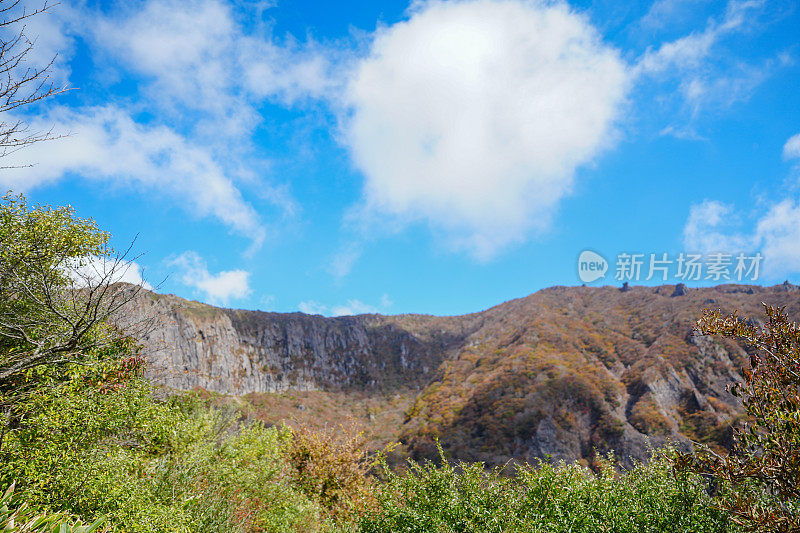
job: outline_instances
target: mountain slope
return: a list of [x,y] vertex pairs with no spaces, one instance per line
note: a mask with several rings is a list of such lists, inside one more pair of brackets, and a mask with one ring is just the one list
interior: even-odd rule
[[783,285],[773,288],[734,286],[689,290],[685,295],[673,297],[674,286],[654,288],[635,287],[625,291],[615,288],[553,288],[485,311],[483,325],[468,337],[463,348],[443,362],[427,388],[420,393],[405,422],[402,437],[415,457],[431,457],[437,437],[452,457],[498,464],[514,459],[530,460],[545,457],[568,460],[591,457],[593,450],[614,450],[628,458],[645,459],[648,443],[659,446],[668,440],[687,444],[689,439],[724,445],[729,423],[741,411],[738,402],[726,389],[746,361],[746,352],[734,342],[693,335],[693,324],[703,308],[710,307],[731,311],[738,309],[746,316],[760,317],[762,301],[785,306],[795,319],[800,311],[800,295],[793,286]]
[[[137,299],[134,315],[155,315],[155,327],[146,338],[153,379],[176,389],[200,388],[236,394],[258,393],[265,419],[273,421],[280,391],[318,391],[312,394],[357,394],[361,397],[395,397],[379,405],[407,407],[404,412],[382,418],[397,423],[396,433],[413,457],[434,457],[437,438],[451,457],[493,463],[540,458],[572,460],[590,458],[594,450],[614,450],[627,460],[646,458],[648,440],[655,446],[670,440],[687,445],[689,439],[724,445],[730,421],[740,413],[739,405],[726,389],[746,360],[746,352],[734,342],[695,336],[691,328],[703,308],[711,307],[759,318],[762,302],[785,306],[795,320],[800,312],[800,293],[790,284],[767,288],[731,285],[677,291],[675,286],[618,288],[610,287],[555,287],[470,315],[455,317],[365,315],[339,318],[220,309],[150,292]],[[289,402],[303,412],[302,400]]]

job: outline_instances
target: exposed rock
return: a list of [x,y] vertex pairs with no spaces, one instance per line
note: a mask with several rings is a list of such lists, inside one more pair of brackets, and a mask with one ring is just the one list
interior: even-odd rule
[[565,433],[557,426],[552,417],[545,417],[539,423],[534,438],[533,445],[535,448],[535,456],[542,458],[548,458],[555,463],[561,461],[572,461],[575,457],[580,455],[581,447],[574,434]]
[[684,296],[687,294],[688,290],[687,286],[682,283],[680,283],[676,285],[674,290],[671,296],[673,297],[677,297]]
[[798,287],[792,284],[787,280],[777,288],[777,290],[785,292],[793,292],[798,290]]
[[365,388],[383,389],[425,382],[452,345],[459,343],[466,332],[452,331],[447,320],[434,317],[416,317],[415,321],[428,327],[418,335],[396,324],[406,317],[391,318],[372,315],[330,318],[294,313],[286,314],[222,309],[165,295],[144,292],[132,306],[135,316],[152,316],[155,324],[141,339],[147,348],[149,373],[152,380],[172,388],[186,390],[198,387],[208,390],[236,394],[298,390]]

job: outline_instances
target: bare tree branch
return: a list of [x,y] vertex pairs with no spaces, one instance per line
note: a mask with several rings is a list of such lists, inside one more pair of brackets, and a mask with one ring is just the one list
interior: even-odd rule
[[[57,4],[45,0],[40,8],[29,11],[21,4],[20,0],[0,0],[0,70],[0,116],[6,117],[5,113],[67,91],[69,87],[56,84],[52,77],[52,70],[58,55],[53,56],[45,66],[29,66],[28,56],[35,46],[35,40],[28,37],[24,21],[32,17],[45,14]],[[54,134],[52,128],[46,131],[32,131],[24,121],[16,118],[9,120],[2,118],[0,122],[0,158],[7,157],[24,147],[38,142],[57,139],[64,135]],[[0,165],[0,169],[19,168],[21,165]]]

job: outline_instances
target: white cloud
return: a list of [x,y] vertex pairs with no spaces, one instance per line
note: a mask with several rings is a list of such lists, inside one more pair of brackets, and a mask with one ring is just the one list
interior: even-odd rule
[[717,252],[730,253],[750,251],[757,244],[752,237],[736,233],[735,228],[741,223],[732,206],[716,201],[708,200],[691,206],[689,215],[683,231],[684,241],[687,251],[694,252],[716,253]]
[[356,299],[350,299],[343,305],[337,305],[332,308],[331,313],[334,316],[349,316],[361,314],[375,314],[379,313],[379,309],[377,307],[367,304]]
[[787,199],[770,208],[766,215],[759,219],[756,230],[756,239],[762,243],[762,252],[764,256],[765,268],[768,272],[777,275],[782,275],[800,272],[800,220],[800,203]]
[[[677,92],[688,107],[693,118],[702,107],[715,106],[726,107],[749,98],[757,86],[761,84],[777,66],[791,60],[785,54],[757,65],[750,65],[736,58],[726,50],[717,50],[725,39],[737,33],[743,33],[751,29],[754,18],[765,3],[761,0],[732,0],[727,5],[724,15],[718,20],[712,18],[708,20],[704,29],[648,49],[632,70],[637,77],[652,77],[662,81],[671,80],[677,85]],[[677,7],[685,2],[658,2],[668,6]]]
[[510,243],[522,240],[531,229],[546,230],[555,207],[570,190],[575,168],[590,161],[613,140],[613,127],[628,88],[628,72],[617,51],[607,46],[586,19],[570,11],[566,5],[510,0],[476,0],[455,2],[434,1],[417,4],[409,20],[378,30],[368,56],[358,64],[347,90],[351,114],[345,124],[345,138],[357,166],[365,174],[365,211],[372,219],[385,215],[406,221],[423,220],[448,233],[451,244],[485,260]]
[[722,21],[709,20],[703,32],[694,32],[687,36],[663,44],[656,49],[648,49],[636,67],[637,73],[653,74],[662,72],[672,68],[680,70],[694,69],[703,65],[703,61],[711,54],[712,48],[725,36],[742,28],[747,19],[748,10],[759,6],[764,3],[760,1],[731,1],[728,5]]
[[136,261],[115,260],[105,257],[91,256],[76,263],[70,270],[70,274],[74,282],[81,287],[104,280],[109,283],[123,282],[141,286],[148,290],[153,290],[152,286],[143,279],[143,269]]
[[244,74],[243,86],[253,96],[259,98],[275,98],[287,105],[314,98],[319,99],[330,98],[338,87],[339,81],[332,71],[333,67],[328,50],[320,50],[313,41],[302,46],[292,42],[286,47],[279,46],[270,40],[262,38],[250,38],[243,41],[238,57]]
[[336,278],[344,278],[351,272],[353,267],[361,256],[362,252],[362,246],[358,243],[350,243],[337,252],[332,259],[328,271]]
[[377,314],[385,311],[394,304],[385,293],[381,298],[379,305],[376,306],[365,303],[357,299],[350,299],[344,304],[328,306],[315,301],[304,301],[300,303],[298,307],[301,312],[308,314],[316,314],[328,316],[352,316],[362,314]]
[[[75,9],[70,5],[55,4],[46,12],[31,16],[24,20],[24,34],[35,44],[27,54],[25,67],[42,68],[52,61],[53,63],[48,73],[53,84],[58,87],[66,85],[71,71],[69,63],[74,51],[74,39],[69,29],[72,20],[75,15]],[[18,8],[17,15],[24,9],[29,13],[42,7],[42,2],[26,1]]]
[[[800,200],[796,201],[790,198],[785,198],[779,202],[768,206],[765,212],[756,218],[754,229],[750,232],[742,231],[738,229],[742,221],[732,205],[708,200],[692,206],[684,228],[684,243],[688,250],[710,253],[719,252],[735,253],[760,251],[764,258],[764,271],[767,276],[775,278],[800,273]],[[787,159],[800,158],[800,134],[796,134],[788,139],[783,148],[783,156]]]
[[789,159],[800,159],[800,132],[787,140],[783,147],[783,157],[788,160]]
[[5,165],[23,165],[34,161],[36,166],[5,170],[0,176],[0,188],[22,192],[71,174],[94,180],[125,184],[140,192],[165,191],[172,194],[174,199],[198,214],[214,216],[233,230],[251,239],[256,247],[265,239],[265,231],[255,210],[244,199],[236,186],[213,156],[165,126],[147,126],[136,123],[125,110],[111,106],[74,110],[61,107],[54,108],[49,116],[38,119],[31,124],[32,130],[48,130],[54,123],[56,132],[71,132],[72,136],[57,141],[38,143],[3,159]]
[[302,100],[324,96],[332,86],[331,67],[324,53],[316,50],[313,41],[302,45],[288,38],[285,43],[277,43],[267,27],[258,26],[260,18],[254,18],[257,29],[247,33],[236,20],[230,3],[214,0],[149,0],[143,4],[99,18],[97,24],[90,29],[99,45],[121,64],[146,78],[145,91],[154,103],[186,121],[184,108],[206,113],[192,118],[198,122],[197,131],[210,137],[221,136],[235,137],[250,132],[261,119],[254,105],[265,99],[272,99],[291,104]]
[[760,251],[764,258],[763,270],[766,276],[774,278],[800,273],[800,207],[800,203],[790,199],[786,199],[769,207],[764,214],[757,219],[754,230],[750,233],[735,230],[738,221],[732,206],[712,201],[707,201],[692,207],[684,231],[684,240],[687,250],[709,253],[720,252],[732,253]]
[[[141,193],[162,192],[193,214],[215,217],[232,230],[251,239],[251,252],[259,247],[267,232],[255,208],[242,195],[244,181],[260,189],[260,198],[277,206],[287,218],[299,211],[287,187],[266,183],[269,164],[253,154],[251,134],[262,118],[256,108],[269,98],[288,104],[312,98],[321,98],[332,85],[326,53],[311,41],[299,44],[288,37],[283,43],[274,40],[259,16],[246,32],[233,12],[233,4],[216,0],[147,0],[135,6],[118,3],[110,10],[96,9],[80,3],[55,7],[52,13],[31,18],[30,35],[39,34],[35,59],[47,60],[56,49],[66,52],[56,64],[56,79],[65,81],[69,75],[68,62],[77,36],[88,44],[96,77],[110,85],[125,77],[137,91],[134,105],[115,104],[97,107],[53,107],[47,116],[28,117],[32,132],[73,133],[71,138],[32,146],[2,161],[5,166],[35,163],[36,167],[5,171],[0,178],[0,188],[22,191],[45,186],[71,176],[125,185]],[[268,6],[263,1],[259,5],[237,6],[262,13]]]
[[690,15],[692,11],[698,4],[701,4],[708,0],[656,0],[651,6],[646,15],[640,20],[640,24],[643,28],[652,29],[661,29],[677,20],[683,19]]
[[313,315],[320,315],[327,314],[328,307],[318,302],[309,300],[301,302],[298,306],[300,312]]
[[[197,1],[177,2],[152,0],[126,10],[117,11],[113,15],[95,17],[96,23],[88,30],[94,35],[99,49],[111,55],[119,65],[143,76],[142,91],[147,95],[149,103],[157,105],[172,116],[181,116],[181,120],[192,122],[212,116],[217,127],[217,135],[230,136],[240,135],[250,130],[258,120],[255,111],[242,101],[242,95],[237,92],[232,67],[232,49],[236,29],[229,5],[213,1]],[[207,115],[186,114],[186,107],[207,113]]]
[[222,271],[216,274],[210,274],[206,263],[196,252],[188,251],[170,261],[170,265],[180,267],[183,271],[181,278],[181,282],[202,292],[210,303],[226,305],[231,299],[238,299],[247,297],[250,293],[249,281],[250,273],[243,270]]

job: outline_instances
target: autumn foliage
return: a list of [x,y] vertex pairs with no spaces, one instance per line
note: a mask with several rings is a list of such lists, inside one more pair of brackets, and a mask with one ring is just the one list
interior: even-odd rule
[[732,448],[728,454],[718,454],[707,448],[701,448],[697,453],[678,456],[678,467],[708,476],[721,507],[730,512],[733,520],[750,530],[768,532],[800,532],[800,325],[790,321],[784,309],[765,305],[766,323],[762,326],[759,322],[742,320],[735,314],[726,315],[719,311],[706,311],[698,324],[698,331],[705,335],[723,336],[739,339],[750,347],[750,368],[742,369],[742,382],[731,385],[731,392],[742,400],[746,415],[744,421],[734,429]]

